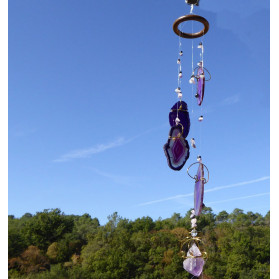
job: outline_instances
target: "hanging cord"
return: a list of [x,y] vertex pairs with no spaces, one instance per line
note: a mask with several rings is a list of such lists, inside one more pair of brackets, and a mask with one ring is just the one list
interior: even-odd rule
[[[194,64],[193,59],[194,61],[193,56],[194,56],[193,49],[193,38],[192,41],[192,71],[191,78],[194,73],[194,66],[193,62]],[[192,112],[192,117],[194,112],[193,107],[193,101],[194,97],[193,95],[194,85],[192,82],[192,96],[191,100]],[[192,22],[192,34],[193,32],[193,20]]]
[[[202,71],[204,75],[204,54],[203,56],[204,52],[204,44],[203,46],[204,32],[201,40],[202,40],[201,56],[202,64]],[[201,121],[200,126],[200,151],[201,149],[200,153],[202,153],[202,122],[204,121]],[[201,115],[203,115],[203,105],[201,105]]]
[[203,43],[204,33],[203,31],[202,42],[202,46],[201,51],[202,49],[202,69],[204,72],[204,47]]
[[[190,13],[191,15],[193,12],[194,5],[192,3]],[[187,3],[187,2],[186,1],[186,3]]]
[[[182,71],[182,69],[181,65],[182,61],[181,60],[183,59],[179,58],[182,56],[180,56],[181,46],[181,39],[179,35],[179,39],[178,54],[178,59],[180,59],[180,63],[178,65],[178,89],[179,87],[181,91],[181,80],[179,76],[180,71]],[[178,101],[177,103],[177,119],[178,117]]]
[[[192,111],[191,109],[192,117],[194,112],[193,107],[193,101],[194,97],[193,95],[194,85],[192,82],[192,94],[191,101]],[[193,38],[192,41],[192,72],[191,76],[192,76],[194,71],[193,60]],[[194,5],[192,3],[190,10],[190,14],[193,14]],[[193,20],[192,22],[192,35],[193,33]],[[185,0],[186,4],[188,2]]]

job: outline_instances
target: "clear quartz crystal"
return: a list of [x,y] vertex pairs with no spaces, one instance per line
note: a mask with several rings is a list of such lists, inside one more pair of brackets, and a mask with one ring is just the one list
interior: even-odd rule
[[198,230],[194,229],[191,231],[191,235],[192,237],[196,237],[197,235],[197,231]]

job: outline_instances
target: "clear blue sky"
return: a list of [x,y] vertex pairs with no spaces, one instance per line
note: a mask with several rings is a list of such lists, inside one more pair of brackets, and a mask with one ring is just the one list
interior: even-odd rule
[[[168,116],[169,110],[177,100],[174,90],[177,85],[177,60],[178,38],[171,29],[176,18],[189,13],[190,9],[183,0],[167,1],[62,0],[58,1],[9,0],[9,213],[19,217],[27,212],[33,213],[49,208],[59,208],[67,214],[80,214],[87,213],[105,223],[108,215],[116,211],[122,216],[131,219],[148,215],[155,219],[169,217],[175,212],[185,214],[193,205],[194,181],[187,176],[186,169],[201,154],[210,171],[210,181],[205,187],[206,191],[204,201],[216,213],[224,209],[230,212],[235,208],[266,214],[269,209],[270,139],[269,105],[270,97],[269,78],[270,74],[269,55],[269,2],[257,0],[209,1],[202,0],[193,12],[207,18],[211,28],[204,38],[205,56],[205,66],[212,73],[212,80],[206,84],[203,111],[204,119],[201,130],[197,120],[200,110],[193,99],[188,77],[191,73],[191,40],[182,39],[183,57],[183,99],[188,103],[192,125],[188,138],[194,137],[197,142],[197,150],[191,149],[189,159],[180,173],[169,169],[163,150],[169,131]],[[195,62],[198,62],[198,39],[194,39]]]

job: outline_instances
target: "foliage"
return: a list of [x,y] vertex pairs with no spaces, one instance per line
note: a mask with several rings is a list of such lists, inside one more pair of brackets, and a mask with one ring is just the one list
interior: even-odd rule
[[[147,216],[132,221],[121,217],[115,212],[108,217],[108,221],[105,225],[100,226],[98,219],[86,214],[79,216],[64,214],[58,209],[40,211],[34,215],[27,213],[20,218],[9,215],[9,278],[50,279],[58,278],[93,279],[97,278],[112,279],[158,279],[176,279],[189,278],[193,277],[184,270],[182,264],[183,260],[179,255],[180,243],[187,235],[191,227],[190,218],[190,209],[183,218],[179,213],[174,213],[170,218],[154,220]],[[270,211],[264,216],[257,213],[249,212],[245,213],[240,209],[236,209],[230,214],[225,211],[215,215],[210,207],[204,207],[202,214],[198,218],[198,230],[201,234],[203,241],[203,248],[208,254],[208,260],[205,266],[203,279],[225,279],[270,278],[270,261],[269,257],[270,247],[269,227],[270,221]]]

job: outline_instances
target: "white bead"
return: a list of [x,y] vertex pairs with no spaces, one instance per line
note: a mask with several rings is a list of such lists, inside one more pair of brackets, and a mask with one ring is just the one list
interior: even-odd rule
[[196,148],[195,142],[194,138],[191,138],[191,146],[194,148]]
[[205,77],[204,74],[202,74],[198,77],[203,78]]
[[179,75],[180,79],[182,76],[182,72],[180,72]]
[[195,217],[195,215],[193,214],[191,214],[190,217],[191,218]]
[[189,81],[190,84],[195,84],[195,80],[194,77],[191,77]]
[[193,228],[197,227],[197,224],[193,224],[192,223],[191,228]]
[[182,56],[183,56],[183,51],[180,51],[179,55]]
[[196,218],[192,219],[191,222],[192,224],[196,224],[197,220]]
[[195,210],[191,210],[191,213],[194,214],[195,214]]
[[178,93],[178,98],[182,98],[182,93]]
[[177,117],[175,120],[176,125],[178,125],[180,123],[180,119]]
[[179,58],[177,61],[177,64],[181,64],[181,60]]
[[203,116],[200,116],[198,120],[201,122],[202,120],[203,122]]

